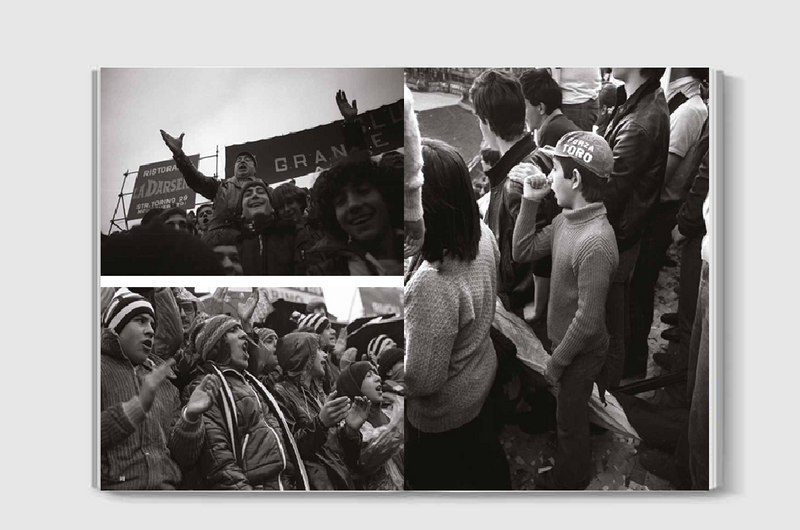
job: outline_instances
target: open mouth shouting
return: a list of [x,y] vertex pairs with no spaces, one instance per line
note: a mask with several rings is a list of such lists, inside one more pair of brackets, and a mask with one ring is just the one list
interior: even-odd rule
[[143,348],[148,355],[151,352],[153,344],[153,340],[151,339],[145,339],[142,343]]

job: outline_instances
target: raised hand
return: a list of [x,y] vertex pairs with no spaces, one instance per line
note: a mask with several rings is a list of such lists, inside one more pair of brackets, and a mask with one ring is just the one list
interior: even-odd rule
[[163,130],[160,131],[162,138],[167,146],[173,154],[175,156],[179,155],[182,151],[182,144],[184,136],[183,132],[177,139],[171,136]]
[[539,201],[545,198],[551,190],[551,183],[547,176],[535,165],[530,163],[524,163],[516,165],[509,173],[509,179],[523,183],[523,197],[532,200]]
[[202,414],[208,410],[212,406],[215,396],[219,389],[219,381],[215,375],[206,375],[195,389],[192,394],[186,407],[186,416],[188,421],[193,422]]
[[424,220],[421,219],[416,221],[404,221],[404,259],[413,256],[419,252],[424,242],[425,230]]
[[167,361],[159,365],[150,372],[143,380],[139,393],[139,400],[141,405],[145,412],[149,411],[152,406],[155,396],[156,390],[166,378],[173,374],[172,369],[176,362],[173,357]]
[[325,427],[328,428],[339,423],[347,416],[350,405],[350,399],[346,396],[336,397],[337,391],[333,391],[327,398],[319,414],[320,419]]
[[340,359],[342,355],[346,350],[347,338],[348,335],[346,326],[340,330],[338,337],[334,346],[334,350],[333,352],[337,359]]
[[346,95],[343,90],[339,90],[336,95],[336,102],[345,121],[353,121],[358,115],[357,103],[355,99],[352,102],[352,106],[348,103]]
[[360,395],[359,397],[356,397],[346,416],[345,421],[347,427],[355,431],[358,431],[366,420],[368,416],[371,406],[369,399]]
[[[252,292],[246,301],[237,303],[237,309],[239,318],[242,323],[249,322],[257,306],[259,294],[258,288],[252,288]],[[239,296],[243,297],[243,293]]]

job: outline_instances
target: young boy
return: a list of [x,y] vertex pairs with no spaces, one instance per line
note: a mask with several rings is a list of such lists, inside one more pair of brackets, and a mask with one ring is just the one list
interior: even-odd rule
[[173,361],[163,362],[153,354],[155,313],[149,300],[122,287],[116,292],[102,319],[103,328],[101,340],[101,490],[147,490],[176,489],[181,481],[181,470],[194,464],[203,445],[205,433],[202,417],[216,398],[218,383],[211,375],[203,378],[191,394],[186,406],[181,409],[178,392],[171,382],[167,381]]
[[[527,263],[551,255],[553,262],[548,318],[548,336],[552,341],[553,351],[544,375],[557,389],[557,414],[558,452],[554,469],[537,477],[537,486],[542,489],[585,489],[589,483],[590,448],[588,414],[588,402],[594,383],[602,372],[608,341],[605,320],[605,308],[610,280],[618,265],[618,254],[614,232],[607,219],[603,202],[604,186],[613,168],[612,152],[603,138],[590,132],[577,131],[564,134],[555,147],[544,151],[555,159],[549,179],[530,163],[514,167],[509,177],[518,181],[524,178],[523,199],[513,235],[513,260]],[[539,204],[550,192],[551,188],[562,211],[549,226],[536,233],[536,215]],[[605,386],[600,380],[601,396]]]

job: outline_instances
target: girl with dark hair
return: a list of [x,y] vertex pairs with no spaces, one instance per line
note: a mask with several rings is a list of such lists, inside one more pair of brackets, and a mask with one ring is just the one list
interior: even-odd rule
[[510,478],[505,456],[492,427],[486,403],[497,369],[497,358],[490,334],[497,297],[497,271],[500,255],[493,233],[480,219],[468,169],[456,150],[441,141],[422,139],[424,185],[421,190],[426,234],[420,253],[413,258],[405,278],[405,329],[408,438],[405,445],[407,485],[413,489],[511,489]]
[[401,275],[403,270],[402,254],[403,228],[402,180],[398,171],[392,165],[380,167],[365,154],[356,154],[343,159],[333,167],[323,172],[316,181],[312,189],[313,206],[317,209],[325,237],[306,253],[308,275]]
[[272,192],[273,205],[281,220],[286,223],[291,223],[294,227],[294,246],[293,251],[294,275],[305,275],[307,266],[306,253],[323,238],[323,233],[309,225],[308,218],[309,203],[307,190],[298,187],[292,181],[276,187]]

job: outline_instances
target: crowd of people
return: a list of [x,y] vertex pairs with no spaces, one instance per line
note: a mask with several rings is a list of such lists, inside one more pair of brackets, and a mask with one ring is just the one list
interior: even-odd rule
[[367,329],[342,327],[337,337],[325,303],[309,304],[303,312],[279,313],[257,288],[238,302],[236,316],[223,313],[228,290],[221,287],[203,301],[186,288],[101,289],[100,418],[101,488],[111,490],[401,490],[404,483],[404,352],[393,338],[378,333],[358,349],[347,341]]
[[336,102],[343,116],[342,135],[347,155],[319,174],[310,190],[298,187],[293,180],[272,188],[257,176],[258,162],[254,154],[244,150],[235,156],[233,175],[223,181],[200,173],[183,151],[184,133],[175,138],[162,130],[161,135],[189,188],[211,201],[190,212],[178,207],[165,210],[154,208],[147,212],[137,227],[101,238],[101,272],[105,275],[395,275],[402,275],[401,241],[400,174],[403,163],[403,154],[392,150],[374,161],[366,146],[355,100],[350,103],[342,90],[336,94]]
[[[708,365],[709,162],[707,69],[671,68],[666,90],[661,87],[665,68],[541,69],[518,72],[488,69],[475,78],[468,96],[483,137],[481,160],[484,170],[474,179],[459,151],[439,140],[420,137],[412,105],[413,94],[406,88],[405,255],[405,322],[407,405],[407,486],[412,489],[510,489],[509,468],[497,436],[504,419],[497,417],[497,402],[504,399],[500,374],[516,367],[494,322],[497,303],[525,320],[550,354],[543,376],[556,395],[556,455],[554,467],[535,477],[537,489],[585,490],[592,476],[588,402],[596,383],[602,401],[625,380],[644,377],[650,355],[647,342],[654,314],[654,289],[671,244],[681,245],[679,312],[661,317],[677,326],[667,337],[681,343],[677,355],[658,354],[654,361],[672,371],[687,370],[686,398],[689,420],[668,471],[650,469],[682,489],[708,489],[709,370]],[[533,393],[548,390],[527,379]],[[642,465],[658,467],[654,459],[641,458]]]

